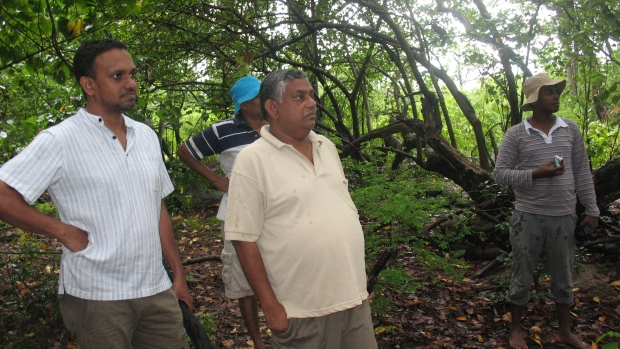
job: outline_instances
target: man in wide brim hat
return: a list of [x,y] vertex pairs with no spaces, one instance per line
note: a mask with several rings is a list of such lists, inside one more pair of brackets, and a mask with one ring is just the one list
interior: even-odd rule
[[574,301],[572,273],[576,243],[574,233],[577,223],[576,206],[577,196],[586,209],[586,216],[580,224],[595,229],[598,224],[599,210],[597,206],[587,153],[579,127],[574,121],[556,116],[560,108],[560,96],[566,85],[566,80],[553,80],[544,72],[528,78],[522,86],[526,99],[521,110],[533,112],[523,122],[510,128],[504,135],[497,159],[494,178],[497,183],[514,187],[516,199],[515,207],[510,222],[510,241],[512,249],[512,276],[506,299],[511,315],[509,346],[514,349],[528,349],[521,328],[521,319],[524,305],[530,300],[530,287],[540,254],[544,249],[551,281],[548,297],[555,302],[558,320],[558,331],[556,341],[581,349],[592,348],[570,331],[570,306]]
[[538,100],[540,88],[544,86],[556,86],[558,95],[562,93],[566,86],[566,80],[554,80],[550,78],[547,74],[543,73],[539,73],[527,79],[524,83],[522,89],[527,99],[521,107],[521,111],[531,111],[532,109],[531,104]]

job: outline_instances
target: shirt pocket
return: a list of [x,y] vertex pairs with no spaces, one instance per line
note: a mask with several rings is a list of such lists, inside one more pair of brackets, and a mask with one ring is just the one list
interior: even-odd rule
[[138,153],[137,158],[133,165],[133,175],[137,176],[134,179],[142,185],[145,192],[150,191],[160,191],[162,186],[160,168],[162,159],[152,154]]

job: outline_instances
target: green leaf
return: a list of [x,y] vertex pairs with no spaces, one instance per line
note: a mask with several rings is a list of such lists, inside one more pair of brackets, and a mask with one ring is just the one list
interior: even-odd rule
[[620,342],[611,342],[613,343],[609,343],[602,346],[602,349],[618,349],[619,347]]

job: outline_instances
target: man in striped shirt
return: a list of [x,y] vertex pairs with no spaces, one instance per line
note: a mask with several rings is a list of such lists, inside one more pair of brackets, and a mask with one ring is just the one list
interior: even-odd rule
[[[66,327],[77,336],[78,346],[83,349],[134,348],[189,348],[177,298],[185,302],[191,309],[192,303],[174,237],[172,223],[162,199],[174,190],[163,162],[157,136],[149,126],[132,120],[123,114],[134,107],[136,99],[135,66],[125,44],[113,39],[87,41],[80,46],[74,58],[74,74],[86,98],[86,108],[55,126],[40,132],[30,145],[0,169],[0,218],[17,227],[59,240],[63,244],[59,280],[60,307]],[[57,208],[60,220],[45,215],[30,206],[47,189]],[[175,274],[172,284],[162,264],[162,254]]]
[[[572,274],[575,250],[574,232],[577,220],[576,211],[577,196],[586,209],[586,216],[581,225],[589,225],[592,230],[597,227],[599,214],[586,150],[578,126],[574,121],[561,118],[554,114],[560,108],[560,95],[566,85],[566,80],[554,81],[542,72],[529,78],[523,83],[523,90],[527,98],[521,110],[533,112],[532,116],[507,131],[501,145],[495,169],[496,183],[514,186],[516,197],[515,211],[510,221],[510,239],[513,253],[511,281],[506,299],[509,304],[512,317],[509,342],[510,346],[517,349],[528,348],[521,333],[522,306],[530,300],[529,290],[540,253],[544,247],[551,280],[551,289],[548,296],[555,301],[560,330],[555,340],[579,348],[591,348],[570,331],[569,307],[574,300]],[[562,162],[554,163],[554,156],[560,157]]]
[[[258,94],[261,82],[255,76],[247,76],[238,80],[229,91],[234,103],[234,118],[218,122],[186,141],[178,150],[179,157],[193,170],[205,178],[217,189],[224,192],[217,215],[218,219],[222,221],[222,238],[224,245],[221,256],[223,263],[222,275],[225,287],[226,297],[238,300],[241,314],[256,349],[265,349],[260,336],[257,301],[251,288],[245,277],[235,250],[231,242],[224,240],[224,221],[226,213],[229,181],[235,159],[241,150],[260,138],[260,128],[267,123],[262,114]],[[226,176],[222,177],[216,174],[201,161],[204,157],[219,154],[220,165]]]

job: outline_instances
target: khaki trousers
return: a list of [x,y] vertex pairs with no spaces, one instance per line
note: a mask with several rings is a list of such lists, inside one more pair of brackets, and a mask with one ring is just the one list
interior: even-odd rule
[[189,344],[183,324],[182,316],[174,290],[170,289],[152,296],[129,300],[111,301],[97,301],[82,299],[66,294],[59,295],[61,313],[67,329],[77,336],[78,349],[189,349]]
[[370,305],[366,299],[361,305],[350,309],[320,317],[308,318],[289,318],[289,328],[286,332],[279,334],[273,334],[272,339],[273,348],[318,349],[376,349],[377,345],[372,324]]

